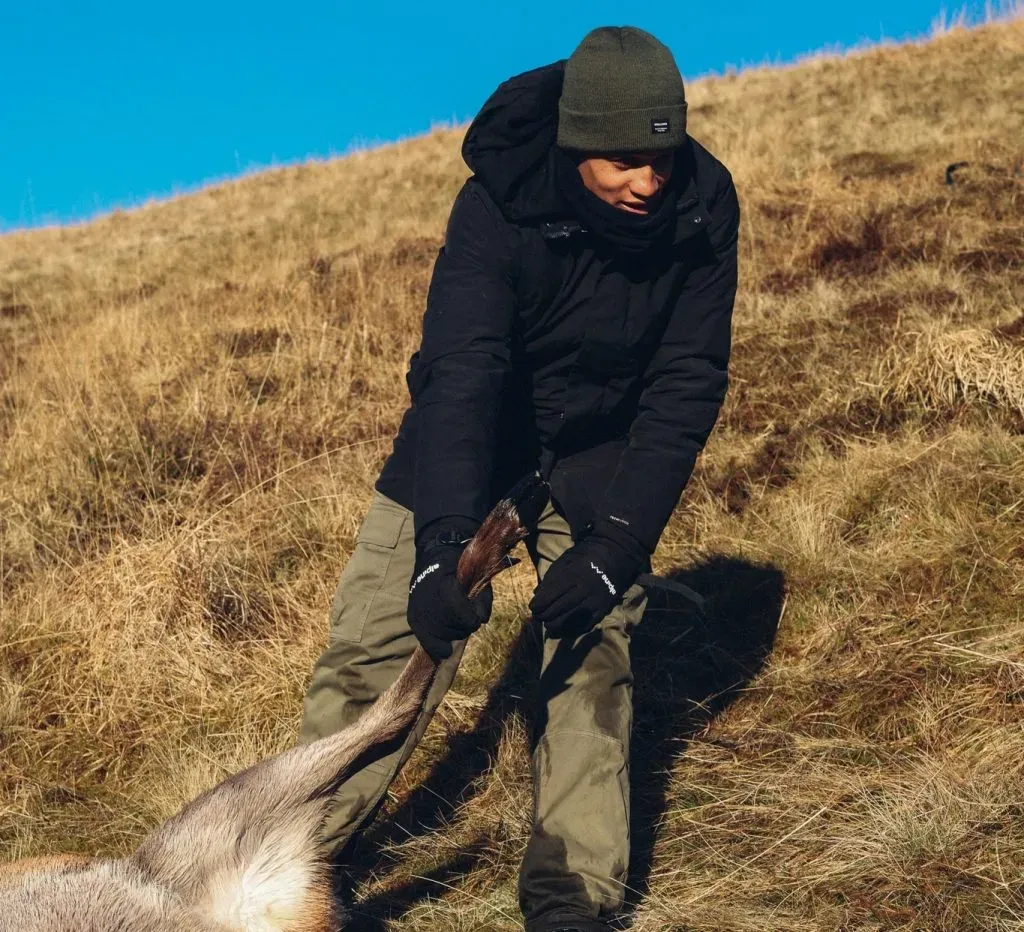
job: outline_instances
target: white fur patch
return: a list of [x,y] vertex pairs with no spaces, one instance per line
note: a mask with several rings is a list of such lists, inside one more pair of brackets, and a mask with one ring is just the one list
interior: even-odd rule
[[313,888],[319,877],[313,846],[306,837],[268,839],[251,863],[239,866],[240,873],[225,874],[211,885],[209,914],[211,919],[236,932],[286,932],[308,918],[304,914]]

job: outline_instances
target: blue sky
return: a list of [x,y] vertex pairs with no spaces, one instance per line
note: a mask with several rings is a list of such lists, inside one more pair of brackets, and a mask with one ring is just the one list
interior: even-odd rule
[[854,4],[796,0],[732,0],[728,3],[675,0],[567,2],[563,0],[487,0],[429,3],[304,0],[290,3],[178,0],[174,4],[40,0],[0,0],[0,229],[75,220],[261,167],[342,153],[348,149],[420,133],[439,123],[467,120],[504,77],[568,55],[585,32],[596,25],[630,23],[646,28],[670,45],[686,78],[756,64],[785,62],[819,49],[922,36],[940,12],[940,0],[860,0]]

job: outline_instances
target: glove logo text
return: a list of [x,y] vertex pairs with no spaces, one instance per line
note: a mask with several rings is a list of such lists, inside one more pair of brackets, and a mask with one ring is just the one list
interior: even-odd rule
[[440,563],[434,563],[423,570],[415,579],[410,587],[409,594],[428,576],[440,568]]
[[591,562],[590,565],[591,567],[604,583],[612,595],[617,595],[617,590],[611,581],[607,576],[595,563]]

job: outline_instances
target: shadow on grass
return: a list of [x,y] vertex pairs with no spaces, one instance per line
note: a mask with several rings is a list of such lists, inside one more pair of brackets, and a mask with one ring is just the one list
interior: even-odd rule
[[[635,681],[631,779],[632,791],[632,855],[628,882],[631,902],[639,902],[647,891],[657,830],[666,809],[673,763],[684,752],[689,739],[730,703],[761,668],[772,648],[784,597],[784,575],[775,567],[724,556],[713,556],[693,566],[672,571],[665,577],[704,596],[703,613],[686,596],[658,585],[650,586],[648,610],[633,636],[631,649]],[[439,830],[466,799],[474,780],[491,764],[507,718],[519,711],[528,716],[540,661],[539,639],[525,628],[512,646],[504,672],[494,687],[474,731],[454,737],[445,755],[390,819],[367,830],[345,854],[346,866],[338,881],[343,898],[380,866],[380,853],[386,846]],[[377,932],[430,896],[437,896],[483,862],[494,848],[484,840],[423,876],[355,905],[348,930]]]
[[669,580],[683,584],[705,597],[704,612],[700,613],[689,600],[660,586],[649,590],[649,605],[642,624],[635,630],[631,649],[634,674],[634,725],[631,752],[631,859],[628,883],[630,903],[638,903],[647,892],[657,830],[666,811],[673,764],[684,753],[688,740],[731,703],[760,670],[773,646],[785,594],[785,578],[778,568],[730,557],[713,556],[698,564],[666,574]]

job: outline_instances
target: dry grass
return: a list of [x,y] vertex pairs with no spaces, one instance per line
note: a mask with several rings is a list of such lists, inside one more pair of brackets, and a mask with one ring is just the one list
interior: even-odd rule
[[990,330],[967,329],[959,331],[930,334],[919,342],[908,358],[905,352],[893,352],[889,360],[891,369],[885,382],[891,399],[897,404],[912,400],[933,408],[951,407],[974,401],[986,402],[1024,417],[1024,341],[1009,340]]
[[[658,553],[658,564],[710,598],[704,622],[669,603],[655,607],[637,635],[635,867],[638,930],[1024,930],[1024,229],[1022,204],[1024,20],[909,45],[701,82],[691,88],[692,130],[733,168],[746,210],[732,390],[720,424]],[[81,226],[0,237],[0,782],[4,857],[58,850],[122,851],[202,786],[294,739],[305,682],[325,637],[326,607],[405,401],[403,375],[448,206],[464,175],[455,130],[341,160],[274,171]],[[537,642],[519,629],[530,581],[524,569],[499,585],[496,618],[473,643],[457,685],[393,797],[395,816],[366,841],[352,878],[364,929],[515,929],[515,872],[528,827],[527,713]],[[946,185],[946,165],[967,161]]]

